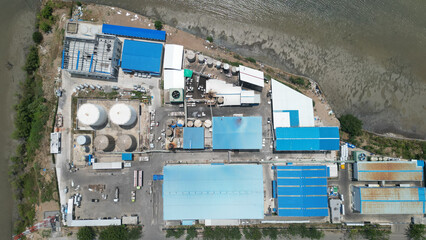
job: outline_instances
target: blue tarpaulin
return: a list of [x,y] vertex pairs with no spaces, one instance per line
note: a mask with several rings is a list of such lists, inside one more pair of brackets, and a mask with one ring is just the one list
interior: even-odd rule
[[278,151],[322,151],[339,150],[340,146],[339,130],[338,127],[292,127],[288,128],[276,128],[276,138],[275,149]]
[[168,165],[164,167],[163,196],[163,216],[164,220],[183,220],[206,219],[264,219],[264,202],[263,173],[262,166],[249,164],[219,165],[203,165]]
[[183,148],[186,149],[204,149],[205,140],[204,137],[204,128],[200,127],[186,127],[184,128],[183,129]]
[[132,161],[133,160],[133,156],[132,153],[123,153],[122,156],[122,160],[127,161]]
[[144,42],[140,41],[129,40],[125,40],[123,47],[121,68],[125,71],[130,72],[145,72],[150,73],[154,75],[159,75],[161,71],[162,54],[163,50],[163,45],[159,43]]
[[275,167],[277,174],[277,179],[276,183],[277,187],[278,213],[279,216],[290,217],[307,217],[328,216],[327,176],[327,166],[288,166],[279,166]]
[[153,40],[165,41],[166,39],[166,32],[164,31],[155,30],[149,29],[139,28],[123,26],[106,24],[103,24],[102,29],[102,33],[107,34],[121,36],[127,37],[138,38]]
[[212,130],[213,134],[213,149],[262,149],[262,117],[213,117],[213,126]]

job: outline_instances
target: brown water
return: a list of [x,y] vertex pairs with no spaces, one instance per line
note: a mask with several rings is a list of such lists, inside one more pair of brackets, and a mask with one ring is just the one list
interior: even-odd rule
[[21,0],[0,0],[0,28],[2,32],[0,40],[0,104],[1,111],[0,118],[0,214],[0,239],[9,239],[12,234],[13,202],[12,194],[10,185],[8,181],[8,167],[10,155],[13,155],[15,143],[10,139],[13,129],[13,116],[14,112],[13,107],[16,101],[15,94],[18,88],[18,84],[25,76],[21,68],[24,62],[25,55],[24,52],[28,45],[32,41],[31,36],[34,24],[36,3],[28,2]]
[[89,1],[110,5],[114,5],[158,19],[182,29],[201,36],[213,35],[215,42],[246,56],[250,56],[269,64],[310,77],[319,82],[332,106],[338,114],[353,113],[362,119],[366,129],[382,133],[392,132],[414,137],[426,139],[426,69],[425,65],[426,47],[426,1],[410,0],[377,0],[373,1],[357,0],[226,0],[219,1],[196,0],[123,0],[119,1],[105,0],[91,0]]

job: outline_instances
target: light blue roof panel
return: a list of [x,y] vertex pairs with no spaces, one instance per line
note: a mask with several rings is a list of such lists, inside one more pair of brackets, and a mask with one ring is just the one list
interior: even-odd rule
[[163,194],[163,216],[164,220],[183,220],[206,219],[263,219],[263,211],[264,207],[263,200],[263,175],[262,166],[258,165],[170,165],[164,167]]
[[213,149],[262,149],[262,117],[213,117],[213,126],[212,130],[213,132]]
[[136,38],[164,41],[166,40],[166,32],[164,31],[155,30],[149,29],[139,28],[123,26],[106,24],[103,24],[102,29],[102,33],[106,34],[122,36]]
[[193,127],[187,127],[183,128],[183,148],[186,149],[204,149],[205,144],[204,146],[205,141],[204,136],[204,128],[200,127],[201,128]]
[[275,147],[277,151],[322,151],[339,150],[340,144],[339,131],[338,127],[297,127],[293,128],[276,128],[276,140]]

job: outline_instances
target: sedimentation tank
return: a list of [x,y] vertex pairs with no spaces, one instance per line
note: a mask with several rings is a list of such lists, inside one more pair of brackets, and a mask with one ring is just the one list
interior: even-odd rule
[[114,146],[115,142],[113,137],[109,135],[99,135],[95,137],[94,142],[94,146],[96,150],[100,151],[104,151],[106,152],[114,150]]
[[133,135],[125,134],[124,135],[120,135],[117,139],[117,146],[120,151],[130,151],[135,149],[136,147],[136,139]]

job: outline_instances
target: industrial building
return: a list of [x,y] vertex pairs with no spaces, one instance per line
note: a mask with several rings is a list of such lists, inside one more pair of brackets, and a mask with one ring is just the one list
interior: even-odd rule
[[258,165],[239,164],[237,165],[169,165],[164,167],[163,194],[163,220],[204,220],[208,221],[221,220],[258,219],[264,219],[264,202],[263,173],[262,166]]
[[314,123],[313,104],[312,99],[277,81],[272,78],[272,105],[273,123],[275,131],[275,151],[331,151],[340,149],[340,139],[338,127],[314,127]]
[[411,161],[395,161],[377,162],[363,161],[354,163],[354,179],[361,181],[423,181],[424,161],[413,160]]
[[170,44],[165,44],[163,69],[169,69],[180,70],[182,69],[183,61],[183,53],[184,49],[182,45]]
[[213,150],[227,149],[256,150],[262,149],[262,117],[213,117],[212,128],[212,132]]
[[215,79],[211,79],[206,81],[206,93],[213,95],[213,97],[217,98],[219,105],[224,106],[230,106],[251,105],[260,104],[260,95],[255,93],[253,90],[244,90],[239,86],[235,86],[222,80]]
[[421,187],[361,187],[353,186],[352,195],[353,193],[353,203],[352,203],[354,211],[364,214],[425,214],[425,188]]
[[313,104],[312,99],[293,89],[273,79],[272,79],[271,83],[272,87],[272,105],[273,119],[274,129],[284,127],[314,127],[314,115]]
[[67,27],[67,31],[64,42],[64,48],[62,54],[62,59],[61,68],[66,70],[74,77],[94,78],[96,79],[113,80],[117,78],[119,69],[122,45],[121,41],[115,36],[100,34],[100,26],[86,23],[73,23],[72,27]]
[[289,165],[285,166],[277,166],[272,168],[276,170],[276,181],[273,181],[273,197],[277,199],[277,215],[283,217],[323,217],[328,216],[327,176],[328,178],[330,175],[329,170],[327,166],[298,166]]
[[240,65],[239,68],[239,81],[241,86],[244,87],[253,89],[257,91],[262,91],[262,90],[264,86],[264,73],[261,71],[247,67]]
[[149,40],[160,41],[165,41],[166,39],[166,32],[164,31],[148,29],[131,27],[115,25],[107,24],[103,24],[102,27],[102,32],[103,34],[114,35],[123,37],[136,38]]
[[123,72],[130,73],[146,73],[157,76],[161,74],[161,68],[163,49],[163,45],[160,43],[147,42],[131,40],[125,40],[123,46],[123,50],[121,62],[121,67]]
[[174,70],[166,69],[168,70],[164,70],[163,76],[164,80],[164,90],[168,90],[173,88],[180,89],[184,89],[185,87],[185,83],[184,70]]
[[204,149],[205,145],[204,133],[205,129],[204,127],[187,127],[183,128],[183,149]]
[[339,150],[340,146],[339,144],[340,142],[339,131],[338,127],[296,127],[294,128],[277,128],[275,131],[276,136],[275,147],[275,151],[324,151]]

